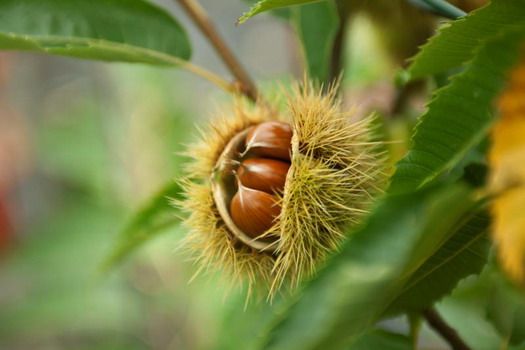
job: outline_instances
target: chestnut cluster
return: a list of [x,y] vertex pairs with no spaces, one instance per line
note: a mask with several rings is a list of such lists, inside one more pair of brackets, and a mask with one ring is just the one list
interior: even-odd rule
[[230,215],[236,226],[251,238],[256,238],[270,229],[281,210],[277,197],[283,192],[290,163],[292,130],[289,124],[277,121],[268,121],[252,127],[246,135],[244,143],[244,150],[240,155],[239,164],[236,170],[236,191],[230,203]]

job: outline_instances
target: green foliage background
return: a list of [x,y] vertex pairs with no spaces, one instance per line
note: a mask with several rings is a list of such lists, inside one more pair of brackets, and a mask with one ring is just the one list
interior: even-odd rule
[[[169,348],[230,349],[410,349],[417,340],[414,333],[421,311],[434,305],[473,349],[525,348],[523,322],[525,306],[523,295],[503,277],[490,254],[488,200],[465,170],[472,165],[484,167],[483,145],[495,117],[493,101],[504,87],[508,71],[516,65],[525,36],[525,0],[495,0],[484,8],[447,24],[419,52],[403,72],[398,66],[391,70],[390,82],[398,74],[400,85],[423,78],[443,83],[427,97],[427,107],[417,120],[406,155],[396,164],[390,187],[366,220],[311,281],[306,281],[298,294],[281,296],[274,304],[261,303],[245,304],[243,291],[235,291],[223,300],[220,281],[201,277],[188,286],[194,268],[175,247],[184,234],[178,214],[166,199],[179,196],[179,187],[172,179],[179,175],[185,158],[173,154],[190,140],[196,113],[204,112],[185,104],[187,77],[140,66],[96,66],[107,78],[109,97],[92,85],[40,100],[32,123],[37,151],[34,174],[49,190],[35,207],[49,212],[34,216],[39,220],[25,224],[20,244],[0,261],[0,308],[0,347],[17,348],[33,347],[121,349]],[[0,49],[35,52],[95,60],[177,67],[192,57],[191,41],[181,23],[164,8],[144,0],[98,0],[88,3],[78,0],[0,0]],[[266,11],[279,10],[277,24],[292,27],[305,68],[317,81],[326,82],[330,74],[330,57],[341,20],[341,1],[261,0],[240,17],[241,30],[259,19],[247,20]],[[463,13],[441,1],[412,1],[442,15],[455,18]],[[422,328],[422,343],[440,343],[427,328]],[[397,122],[407,128],[414,123],[409,111]],[[380,126],[392,134],[396,123],[385,120]],[[366,67],[370,64],[365,57],[349,64]],[[343,88],[352,89],[352,81],[345,81]],[[158,193],[148,201],[145,196],[154,192]],[[246,4],[239,3],[239,16]],[[40,107],[50,102],[49,111]],[[117,227],[125,228],[114,236]]]

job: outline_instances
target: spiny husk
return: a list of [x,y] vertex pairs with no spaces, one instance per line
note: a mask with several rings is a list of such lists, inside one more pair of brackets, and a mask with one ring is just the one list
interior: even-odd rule
[[337,249],[345,237],[349,224],[358,223],[370,204],[371,200],[382,186],[382,157],[378,148],[378,142],[373,141],[372,116],[358,121],[352,121],[352,113],[342,112],[340,104],[336,97],[336,87],[332,88],[324,95],[309,85],[296,87],[288,102],[293,131],[291,164],[282,201],[282,209],[279,221],[280,238],[278,242],[277,255],[271,292],[275,292],[287,278],[295,287],[302,279],[311,276],[320,262]]
[[224,271],[228,279],[235,283],[247,282],[249,289],[256,284],[266,286],[271,298],[285,283],[294,287],[302,280],[312,275],[320,263],[331,253],[337,250],[347,234],[349,225],[357,223],[366,211],[372,199],[382,186],[382,157],[378,149],[378,143],[372,140],[372,117],[353,122],[351,113],[342,113],[340,103],[337,99],[335,86],[324,94],[309,84],[296,87],[288,97],[287,111],[280,114],[280,119],[289,122],[293,128],[291,164],[283,194],[280,199],[282,209],[276,225],[266,234],[278,236],[274,253],[257,251],[239,242],[226,228],[215,206],[209,177],[220,154],[230,139],[242,130],[266,120],[279,119],[264,107],[257,107],[250,112],[243,104],[236,104],[233,117],[220,118],[202,133],[202,140],[188,149],[193,162],[187,168],[188,177],[183,181],[186,199],[179,203],[189,215],[185,223],[190,230],[185,244],[195,255],[201,267],[199,271],[212,267]]
[[236,101],[233,111],[228,110],[212,121],[206,129],[200,131],[200,140],[187,148],[186,154],[192,161],[188,163],[185,169],[186,176],[181,182],[185,199],[174,204],[184,210],[188,215],[184,222],[189,231],[183,243],[183,247],[192,255],[199,267],[195,275],[207,269],[222,271],[226,278],[234,284],[247,283],[249,293],[258,280],[265,283],[271,283],[271,274],[274,264],[274,259],[271,255],[259,252],[241,243],[230,233],[223,222],[214,202],[210,178],[214,167],[218,158],[232,137],[251,126],[277,118],[267,109],[257,107],[251,110],[240,101]]

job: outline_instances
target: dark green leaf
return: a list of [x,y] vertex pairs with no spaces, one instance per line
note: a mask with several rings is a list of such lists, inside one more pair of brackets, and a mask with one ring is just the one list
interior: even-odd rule
[[476,56],[464,72],[454,77],[449,85],[439,90],[430,103],[427,111],[421,118],[416,128],[411,148],[408,153],[397,165],[397,170],[392,179],[390,191],[397,193],[409,191],[419,188],[436,178],[456,165],[472,147],[479,143],[486,134],[493,121],[492,104],[494,99],[502,89],[506,80],[506,73],[517,61],[520,44],[524,37],[525,32],[521,30],[500,35],[488,42],[479,50]]
[[352,237],[342,249],[304,290],[300,298],[283,310],[263,338],[263,349],[305,350],[310,349],[337,349],[348,345],[375,323],[388,306],[403,288],[403,281],[410,279],[411,275],[447,240],[460,220],[473,206],[469,190],[461,186],[448,186],[429,189],[409,195],[388,197],[379,205],[369,219],[366,226],[354,233]]
[[294,9],[293,14],[293,22],[301,42],[310,77],[320,82],[326,82],[328,78],[331,58],[331,54],[339,24],[339,18],[336,7],[334,2],[330,1],[306,5]]
[[466,17],[445,25],[440,29],[439,34],[433,37],[419,52],[413,59],[412,63],[408,70],[411,79],[416,79],[424,76],[437,74],[460,66],[474,57],[477,48],[490,38],[504,30],[516,26],[522,26],[525,16],[525,0],[494,0],[491,4],[484,8],[473,12]]
[[189,58],[191,53],[190,47],[186,34],[179,24],[163,10],[143,0],[98,0],[94,1],[76,0],[5,0],[0,2],[0,49],[9,50],[24,50],[89,59],[111,61],[139,62],[160,65],[175,65]]
[[240,25],[250,18],[262,12],[273,10],[290,6],[299,5],[320,1],[322,0],[261,0],[251,7],[249,11],[245,13],[237,20]]
[[171,199],[178,199],[181,195],[180,185],[176,182],[172,181],[156,195],[142,208],[136,213],[120,235],[113,249],[111,254],[102,266],[102,270],[108,270],[125,259],[130,254],[143,244],[168,228],[177,224],[180,220],[177,210],[170,203]]
[[428,307],[448,293],[456,286],[459,281],[467,276],[479,273],[487,261],[490,244],[487,235],[490,221],[487,213],[481,213],[476,215],[464,225],[460,227],[457,231],[439,250],[418,269],[405,284],[401,293],[390,306],[386,314],[394,314],[407,311],[418,312]]

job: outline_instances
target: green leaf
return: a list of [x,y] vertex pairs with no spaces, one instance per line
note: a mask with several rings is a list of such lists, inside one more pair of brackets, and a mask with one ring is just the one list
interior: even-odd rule
[[491,276],[491,291],[487,307],[487,317],[504,339],[508,339],[511,344],[518,345],[525,342],[525,297],[523,291],[519,290],[514,286],[502,275],[500,271],[492,271]]
[[403,335],[389,332],[382,330],[374,330],[365,334],[358,339],[355,343],[350,346],[347,350],[370,350],[374,349],[389,350],[412,350],[413,348],[411,341],[408,337]]
[[[287,1],[259,1],[252,7],[251,11],[245,14],[238,22],[242,23],[250,17],[258,13],[269,10],[288,10],[285,17],[290,17],[292,24],[296,30],[300,41],[308,72],[311,78],[323,83],[328,81],[331,56],[332,50],[339,26],[339,17],[336,5],[334,1],[315,1],[309,0],[305,1],[289,0]],[[285,6],[297,5],[303,4],[306,6],[299,6],[290,9]]]
[[191,51],[187,36],[181,26],[163,10],[143,0],[96,0],[92,1],[76,0],[5,0],[0,2],[0,49],[9,50],[24,50],[96,60],[136,62],[158,65],[175,65],[190,57]]
[[455,234],[429,259],[417,270],[405,284],[401,293],[390,306],[385,314],[389,315],[407,311],[416,313],[428,307],[441,298],[452,291],[460,280],[470,275],[479,273],[487,261],[490,244],[487,235],[490,222],[488,213],[481,213],[476,215],[459,228]]
[[334,2],[330,1],[311,4],[295,8],[293,12],[293,23],[295,27],[302,46],[307,65],[310,78],[315,79],[320,82],[324,82],[328,81],[331,56],[332,50],[339,25],[339,18],[336,6]]
[[440,29],[438,34],[425,44],[416,56],[412,59],[412,63],[408,69],[410,79],[416,79],[428,75],[434,75],[460,66],[474,57],[477,48],[490,38],[504,30],[518,26],[522,26],[525,15],[525,0],[493,0],[491,4],[470,14],[466,17],[445,25]]
[[[272,12],[288,19],[290,19],[298,35],[310,77],[320,82],[324,82],[328,79],[331,54],[335,38],[339,24],[339,17],[335,3],[331,1],[313,2],[315,1],[302,1],[306,6],[297,6],[293,8],[281,7],[275,7]],[[251,0],[244,0],[252,3],[257,1]],[[258,4],[262,3],[259,0]]]
[[305,350],[312,349],[338,349],[348,345],[375,323],[380,316],[403,288],[403,284],[447,239],[460,220],[473,207],[473,202],[470,198],[471,190],[459,185],[441,187],[428,189],[414,194],[388,197],[379,205],[369,219],[367,225],[353,234],[351,239],[342,248],[341,252],[332,259],[313,281],[306,285],[300,298],[282,310],[270,329],[264,333],[262,348],[267,349]]
[[483,47],[479,49],[475,57],[463,73],[456,75],[448,86],[438,90],[415,129],[411,147],[408,154],[396,165],[397,170],[392,179],[390,189],[391,193],[399,193],[413,190],[421,187],[433,180],[456,165],[472,147],[479,143],[486,134],[494,119],[492,112],[492,102],[502,89],[506,80],[506,73],[516,62],[518,58],[519,47],[524,37],[525,31],[521,30],[502,34],[488,42]]
[[[511,350],[523,350],[525,344],[518,346],[509,346],[510,335],[507,328],[503,327],[500,335],[494,326],[490,308],[500,308],[503,316],[508,320],[520,315],[507,312],[520,304],[514,304],[515,300],[503,298],[494,304],[494,291],[502,288],[506,289],[510,287],[498,270],[491,261],[479,276],[463,280],[449,297],[438,303],[437,308],[439,312],[448,324],[458,332],[460,336],[472,349],[481,350],[506,349]],[[518,327],[522,324],[523,317],[514,319]],[[521,294],[521,302],[523,305],[523,294]]]
[[261,0],[251,7],[249,11],[245,13],[238,19],[237,23],[241,24],[250,18],[262,12],[283,8],[290,6],[299,5],[321,1],[322,0]]
[[172,199],[180,199],[181,193],[180,185],[176,182],[172,181],[160,191],[143,207],[137,211],[120,235],[112,250],[112,252],[101,267],[102,271],[107,271],[122,261],[138,248],[168,228],[174,226],[179,223],[180,219],[177,211],[170,203]]

